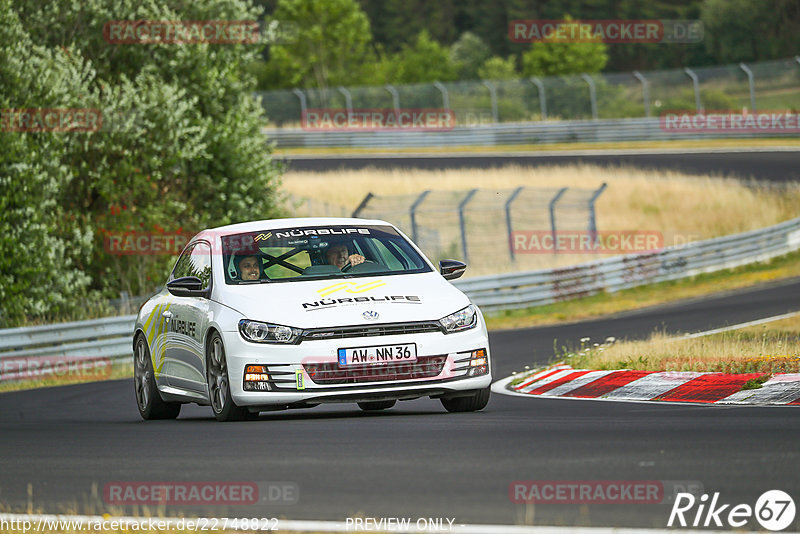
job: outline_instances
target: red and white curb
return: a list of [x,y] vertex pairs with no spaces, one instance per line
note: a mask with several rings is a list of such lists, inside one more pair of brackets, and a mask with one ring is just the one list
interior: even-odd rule
[[724,373],[676,372],[660,372],[625,370],[597,370],[575,369],[562,363],[533,373],[525,377],[522,382],[511,386],[510,382],[518,377],[512,376],[494,383],[491,390],[497,393],[534,397],[631,401],[677,402],[734,405],[800,405],[800,373],[773,374],[759,389],[741,390],[748,381],[765,376],[765,373],[728,374]]

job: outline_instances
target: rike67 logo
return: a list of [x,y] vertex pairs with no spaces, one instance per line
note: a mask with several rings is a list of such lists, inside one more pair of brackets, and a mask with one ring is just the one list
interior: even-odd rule
[[780,490],[769,490],[762,494],[757,500],[753,508],[748,504],[724,504],[718,500],[720,495],[717,491],[712,495],[709,502],[709,494],[704,494],[697,498],[689,493],[679,493],[676,497],[666,526],[719,527],[727,526],[735,528],[744,527],[753,517],[762,528],[772,531],[779,531],[787,528],[794,522],[796,510],[794,500],[786,493]]

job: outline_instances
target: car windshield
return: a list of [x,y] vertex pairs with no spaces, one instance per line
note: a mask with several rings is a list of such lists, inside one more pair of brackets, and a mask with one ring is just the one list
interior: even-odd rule
[[337,278],[430,272],[431,268],[414,248],[392,226],[356,226],[325,225],[317,227],[284,228],[241,233],[222,237],[222,250],[227,284],[243,284],[267,282],[298,281],[322,278]]

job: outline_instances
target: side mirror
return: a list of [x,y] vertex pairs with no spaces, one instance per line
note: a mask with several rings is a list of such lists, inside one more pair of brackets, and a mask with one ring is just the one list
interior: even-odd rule
[[203,283],[199,278],[192,276],[188,276],[175,279],[167,283],[167,288],[170,293],[176,296],[187,297],[208,297],[209,289],[203,289]]
[[440,271],[443,277],[448,280],[453,280],[462,276],[467,266],[465,263],[453,260],[440,260],[439,265]]

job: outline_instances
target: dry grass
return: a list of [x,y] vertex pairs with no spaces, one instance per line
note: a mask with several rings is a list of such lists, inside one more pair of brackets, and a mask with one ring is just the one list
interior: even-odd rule
[[800,373],[800,314],[780,321],[702,337],[690,338],[666,335],[662,332],[654,332],[648,340],[615,342],[611,340],[599,340],[595,343],[585,338],[578,350],[566,353],[566,361],[575,368],[601,369],[632,369],[652,371],[687,371],[741,373]]
[[[326,173],[290,171],[284,177],[283,190],[289,194],[310,197],[321,207],[323,202],[355,209],[368,193],[384,196],[419,194],[423,190],[448,191],[465,191],[474,187],[489,193],[481,199],[495,198],[490,192],[510,191],[517,186],[549,189],[549,196],[562,187],[596,190],[604,181],[608,186],[596,203],[597,228],[601,231],[640,231],[661,233],[664,246],[681,245],[690,242],[765,227],[793,217],[800,213],[800,185],[795,184],[779,189],[754,187],[734,179],[683,174],[673,171],[660,171],[588,165],[525,167],[512,165],[496,169],[442,170],[401,169],[381,170],[376,169],[344,170]],[[606,258],[607,254],[519,254],[513,263],[509,257],[502,203],[496,204],[489,213],[478,210],[480,199],[471,204],[468,219],[470,250],[468,276],[560,267]],[[452,214],[436,212],[429,215],[420,214],[421,227],[435,228],[437,244],[419,243],[434,262],[442,258],[463,259],[454,200]],[[517,226],[517,230],[547,231],[549,227],[545,213],[536,211],[536,228]]]
[[795,185],[784,191],[752,188],[737,180],[684,174],[673,171],[662,171],[582,165],[526,167],[512,165],[497,169],[441,170],[400,169],[384,170],[373,169],[345,170],[327,173],[289,171],[284,177],[283,187],[286,192],[355,208],[369,191],[377,195],[396,195],[418,193],[426,189],[463,191],[472,188],[488,190],[510,189],[519,186],[535,188],[575,187],[595,189],[605,182],[609,185],[597,202],[597,224],[599,230],[654,230],[664,232],[668,244],[672,244],[669,237],[706,238],[760,228],[791,218],[800,212],[800,187]]
[[69,385],[90,382],[121,379],[133,377],[133,364],[131,359],[130,363],[113,364],[110,376],[94,379],[90,377],[72,377],[44,376],[40,378],[4,382],[0,382],[0,393],[13,391],[17,391],[47,387],[51,387]]

